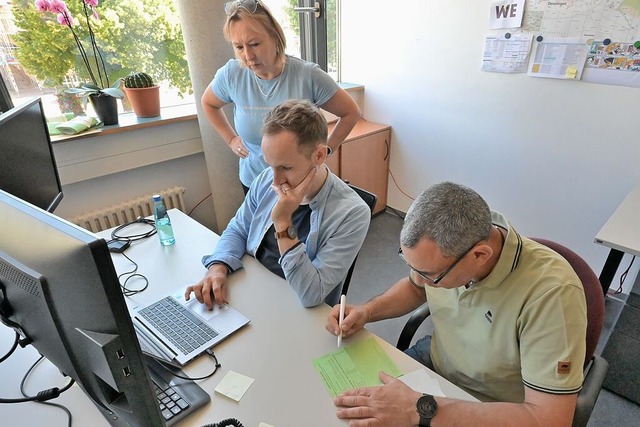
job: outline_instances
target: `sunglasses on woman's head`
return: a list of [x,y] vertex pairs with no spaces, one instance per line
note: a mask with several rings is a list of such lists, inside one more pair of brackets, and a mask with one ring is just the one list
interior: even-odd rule
[[233,0],[228,2],[224,4],[224,9],[227,16],[231,16],[237,13],[238,9],[242,8],[253,14],[257,10],[258,4],[258,0]]

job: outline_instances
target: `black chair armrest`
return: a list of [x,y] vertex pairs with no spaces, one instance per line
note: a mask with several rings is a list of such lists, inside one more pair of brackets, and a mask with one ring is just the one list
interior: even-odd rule
[[585,376],[582,389],[578,395],[572,427],[586,427],[594,407],[606,375],[608,368],[608,362],[600,356],[594,356],[591,362],[585,370]]
[[409,346],[417,330],[423,322],[430,314],[428,303],[425,303],[413,311],[402,330],[397,343],[396,348],[402,351],[406,350]]

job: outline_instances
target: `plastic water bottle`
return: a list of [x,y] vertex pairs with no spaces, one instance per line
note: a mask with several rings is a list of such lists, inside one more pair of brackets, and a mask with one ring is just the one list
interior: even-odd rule
[[175,244],[175,239],[170,219],[163,201],[160,195],[153,195],[154,211],[154,217],[156,229],[162,246],[169,246]]

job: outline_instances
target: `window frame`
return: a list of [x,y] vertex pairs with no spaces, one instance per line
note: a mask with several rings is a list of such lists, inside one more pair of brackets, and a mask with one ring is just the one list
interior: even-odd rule
[[[307,61],[313,62],[317,64],[326,72],[328,72],[327,35],[327,15],[326,0],[298,0],[298,7],[306,10],[298,11],[300,22],[300,40],[301,58]],[[320,11],[316,13],[309,10],[314,8]]]

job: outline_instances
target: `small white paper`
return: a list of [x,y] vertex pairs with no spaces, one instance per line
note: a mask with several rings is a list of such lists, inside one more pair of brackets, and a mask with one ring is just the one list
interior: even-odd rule
[[523,14],[525,6],[525,0],[499,0],[491,3],[490,12],[489,29],[513,28],[517,28],[521,27],[522,23]]
[[215,388],[215,392],[219,393],[234,400],[239,401],[254,381],[254,379],[230,370]]
[[398,378],[401,381],[414,390],[423,393],[429,394],[440,397],[446,397],[442,391],[436,378],[431,377],[425,369],[418,369],[418,370],[408,373]]
[[271,425],[263,422],[260,422],[259,426],[257,427],[275,427]]

